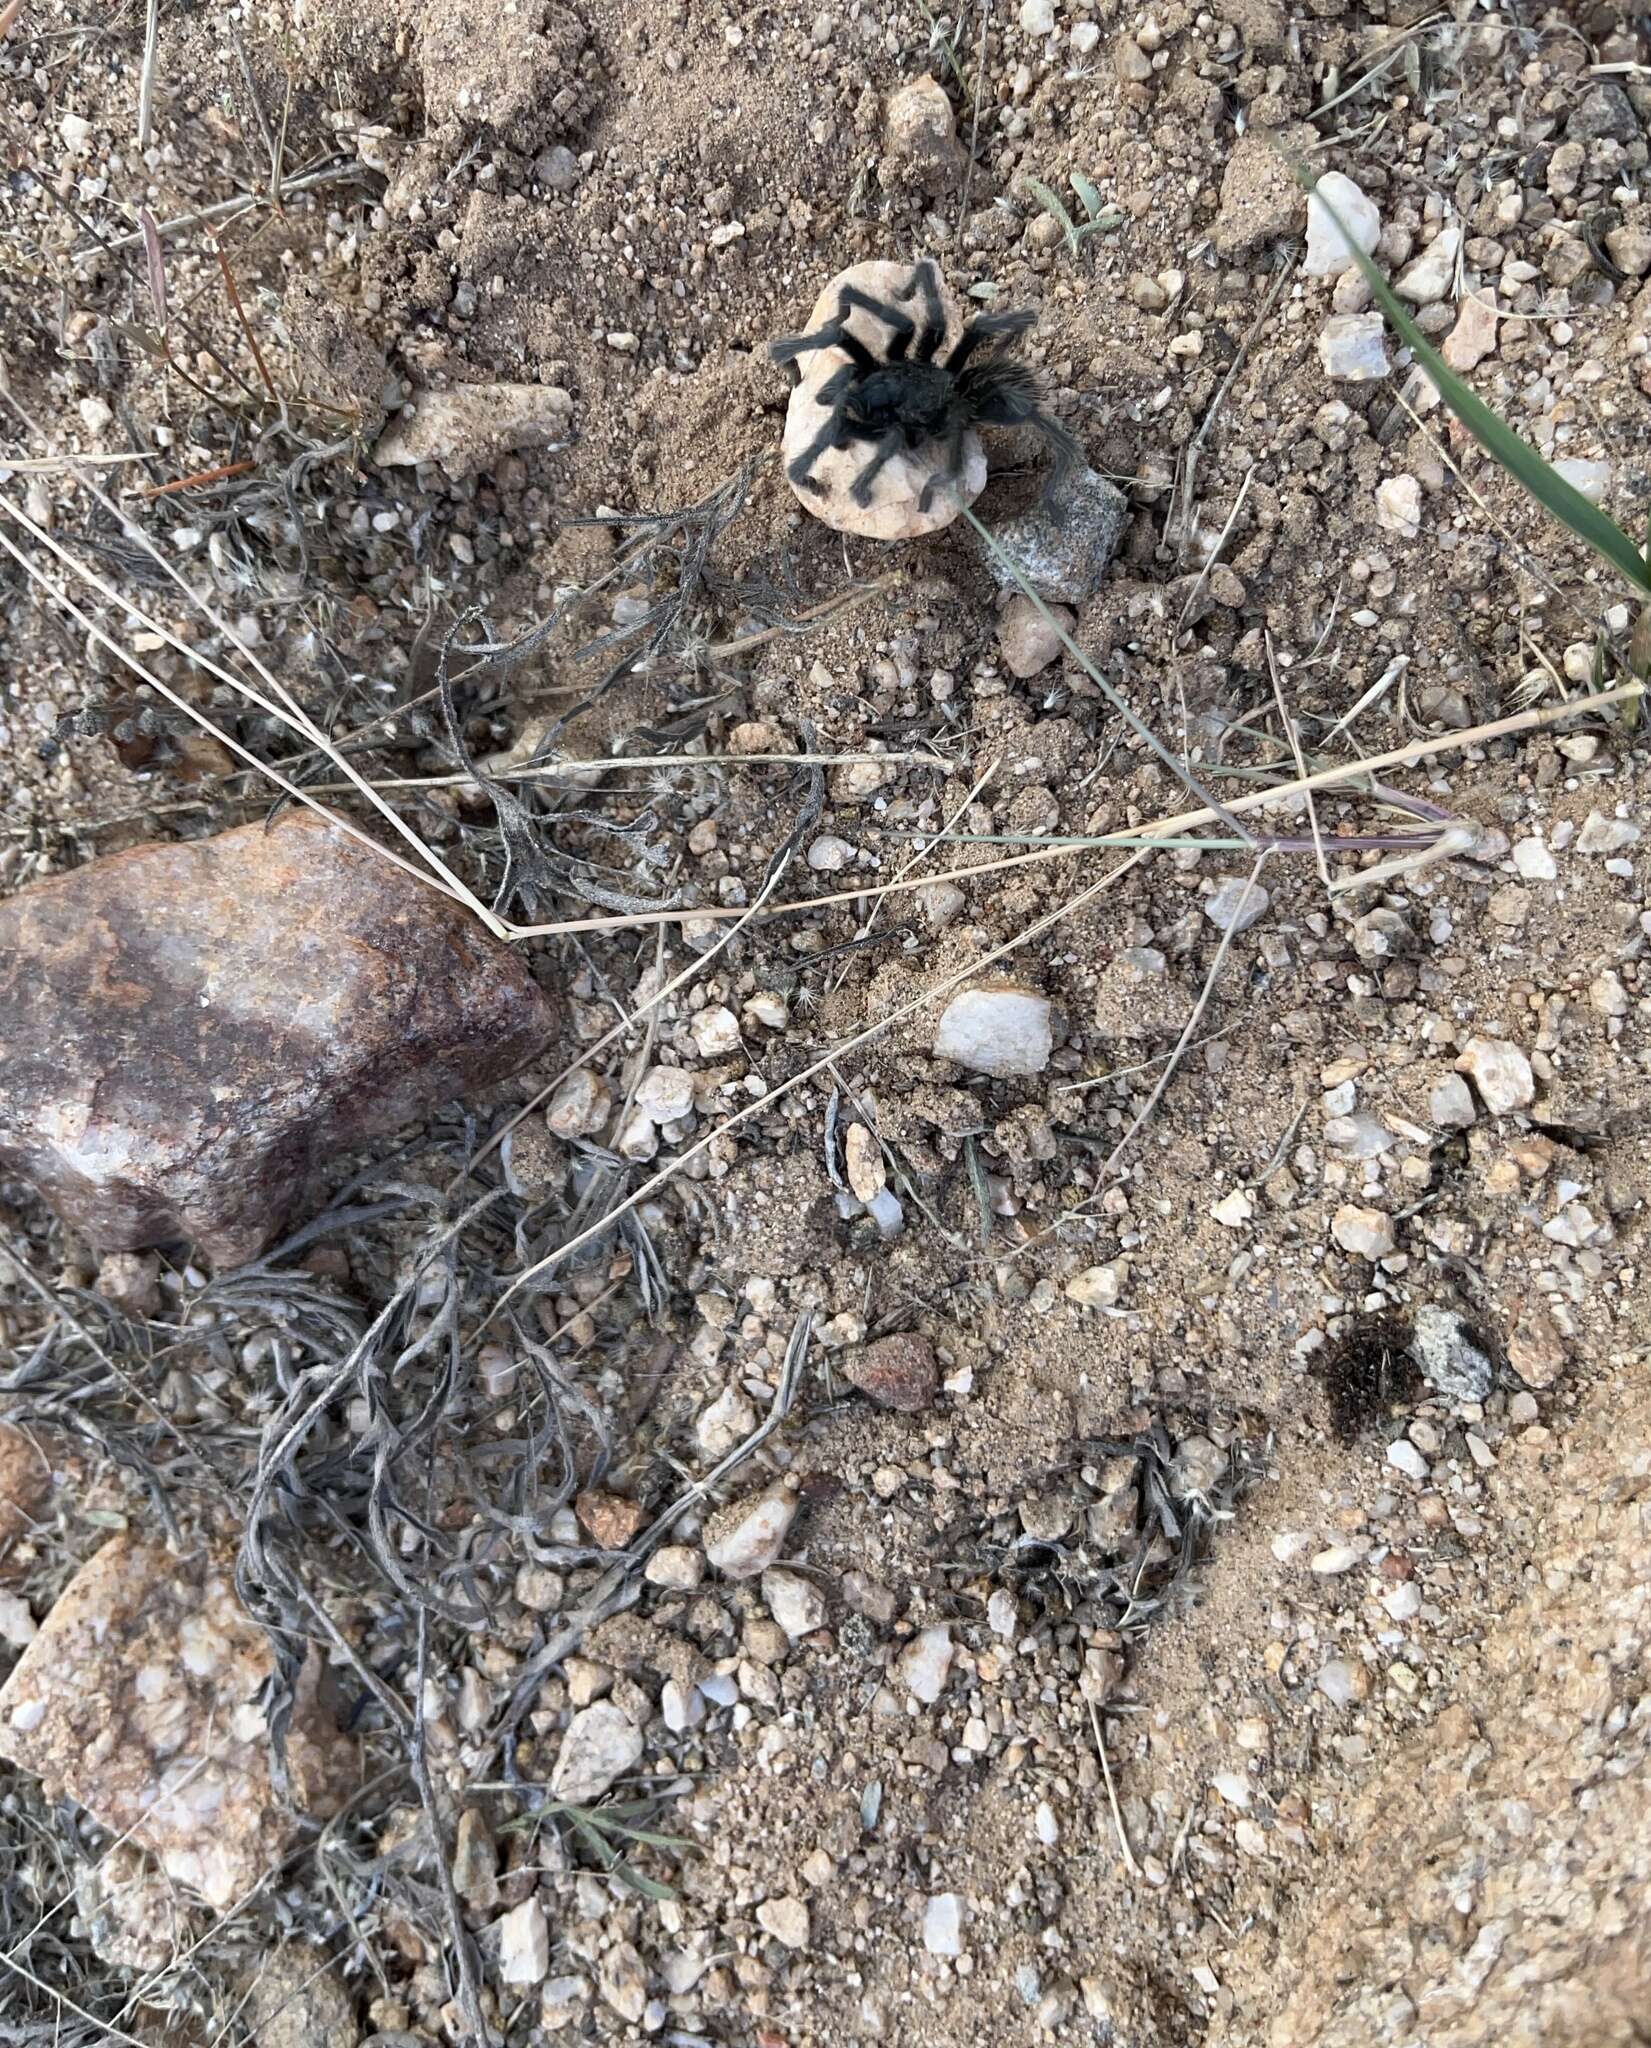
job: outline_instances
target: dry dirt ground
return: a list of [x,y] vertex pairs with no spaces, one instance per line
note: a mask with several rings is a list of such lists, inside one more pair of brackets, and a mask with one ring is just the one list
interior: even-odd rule
[[[468,1158],[473,1192],[499,1183],[485,1139],[583,1056],[593,1115],[577,1142],[522,1122],[500,1202],[448,1281],[459,1357],[386,1575],[346,1451],[333,1522],[306,1497],[270,1541],[337,1621],[334,1679],[363,1751],[356,1801],[243,1911],[128,1969],[74,1889],[108,1838],[3,1767],[1,2040],[461,2040],[969,2044],[1630,2044],[1650,2027],[1648,1156],[1647,777],[1640,740],[1609,711],[1452,748],[1448,736],[1619,680],[1632,617],[1612,574],[1534,516],[1409,374],[1331,384],[1319,337],[1358,294],[1298,272],[1304,209],[1271,139],[1351,176],[1379,207],[1390,273],[1459,227],[1459,257],[1422,324],[1447,335],[1474,292],[1500,314],[1474,387],[1637,530],[1648,491],[1651,42],[1616,6],[1007,0],[932,20],[920,4],[398,0],[160,7],[148,148],[137,146],[145,10],[32,0],[0,11],[2,493],[104,580],[71,618],[35,576],[60,567],[13,513],[0,514],[0,884],[9,889],[130,843],[256,819],[271,791],[121,663],[114,641],[261,760],[293,760],[293,738],[121,609],[123,591],[202,654],[253,646],[455,867],[489,890],[501,876],[496,819],[431,708],[440,645],[497,646],[562,613],[510,666],[477,664],[456,708],[471,755],[642,760],[540,788],[522,923],[594,922],[524,942],[564,1029],[527,1076],[315,1190],[400,1191],[401,1213],[344,1221],[255,1287],[162,1256],[155,1302],[100,1323],[94,1257],[10,1186],[0,1310],[7,1412],[76,1435],[86,1462],[14,1559],[33,1620],[112,1527],[226,1545],[282,1374],[324,1363],[390,1301]],[[1076,658],[1016,681],[999,652],[992,585],[967,527],[900,548],[847,541],[802,515],[776,464],[786,385],[763,352],[847,263],[925,253],[976,306],[1025,307],[1050,403],[1134,508],[1119,558],[1073,629],[1092,669],[1223,796],[1428,739],[1438,748],[1376,779],[1481,828],[1467,855],[1357,888],[1353,832],[1395,828],[1375,786],[1280,805],[1268,825],[1323,844],[1267,860],[1268,910],[1227,948],[1206,907],[1248,849],[1025,852],[1190,807]],[[780,1395],[788,1351],[803,1367],[781,1422],[717,1495],[797,1483],[786,1581],[702,1579],[696,1501],[646,1577],[610,1554],[755,1430]],[[472,473],[373,464],[378,426],[407,393],[505,381],[552,389],[558,444],[492,455]],[[1054,1005],[1044,1071],[996,1081],[930,1057],[939,990],[1012,945],[1001,967]],[[572,1709],[609,1698],[644,1738],[594,1838],[542,1793]],[[928,1337],[942,1385],[913,1413],[854,1391],[868,1339]],[[848,1123],[874,1131],[904,1215],[892,1238],[832,1180]],[[1432,1385],[1408,1358],[1429,1309],[1475,1335],[1489,1387]],[[803,818],[771,901],[834,900],[776,919],[626,921],[638,899],[740,911]],[[890,97],[927,74],[950,95],[956,139],[917,146],[887,128]],[[679,1171],[484,1330],[501,1293],[681,1156]],[[623,1111],[658,1065],[692,1071],[694,1107],[656,1134]],[[1507,1106],[1450,1082],[1476,1038],[1518,1048]],[[1108,209],[1075,249],[1029,180],[1076,201],[1076,172]],[[420,1718],[433,1794],[423,1808],[395,1722],[359,1666]],[[1038,449],[998,435],[982,518],[999,516]],[[428,1386],[413,1340],[377,1398],[404,1423]],[[517,1968],[502,1919],[535,1898],[548,1943]],[[482,1624],[419,1606],[437,1582],[480,1600]],[[215,609],[195,610],[122,517]],[[1201,997],[1167,1089],[1131,1134]]]

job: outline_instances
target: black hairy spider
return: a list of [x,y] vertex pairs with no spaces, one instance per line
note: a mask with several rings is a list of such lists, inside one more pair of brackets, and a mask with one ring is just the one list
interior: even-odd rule
[[[945,463],[923,486],[918,509],[928,511],[937,485],[954,483],[963,473],[965,433],[975,425],[1031,425],[1051,442],[1059,471],[1081,453],[1073,437],[1040,407],[1038,380],[1030,369],[995,352],[977,357],[982,344],[1001,343],[1026,331],[1037,318],[1030,310],[989,314],[970,320],[946,357],[936,360],[947,327],[934,263],[919,261],[899,300],[921,299],[921,328],[908,312],[848,285],[841,290],[834,317],[813,333],[776,340],[769,349],[775,363],[791,364],[806,351],[836,347],[850,359],[821,385],[816,397],[831,411],[815,440],[787,468],[790,481],[823,494],[826,487],[810,473],[823,451],[860,442],[875,444],[875,453],[853,482],[851,493],[858,505],[869,504],[873,482],[892,455],[944,439]],[[847,326],[848,317],[855,308],[867,313],[891,330],[886,353],[880,360]]]

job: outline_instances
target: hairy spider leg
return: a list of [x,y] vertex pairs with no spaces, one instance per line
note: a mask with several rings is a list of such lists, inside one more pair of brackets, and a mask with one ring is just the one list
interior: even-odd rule
[[958,342],[941,366],[952,373],[959,370],[978,346],[987,341],[1018,335],[1035,324],[1036,314],[1029,310],[979,316],[967,323]]
[[850,358],[850,366],[861,375],[871,374],[879,365],[865,344],[844,325],[840,307],[838,316],[811,334],[779,339],[770,344],[769,357],[777,364],[790,364],[804,352],[834,347],[841,348]]
[[834,321],[840,326],[844,325],[851,310],[858,309],[866,312],[892,330],[886,358],[890,363],[904,360],[916,330],[914,321],[896,306],[880,300],[851,285],[841,289]]
[[853,483],[851,493],[856,503],[862,506],[869,505],[873,483],[887,461],[903,447],[905,439],[903,429],[892,426],[880,435],[875,454]]
[[896,363],[904,360],[916,330],[914,321],[896,307],[875,298],[853,286],[843,286],[839,293],[837,308],[832,318],[814,333],[779,339],[769,345],[770,358],[777,364],[789,364],[806,351],[840,346],[861,375],[870,374],[881,366],[868,347],[846,325],[852,310],[863,310],[892,330],[885,361]]
[[827,448],[838,444],[844,430],[844,414],[848,393],[856,375],[856,366],[852,361],[840,368],[831,376],[816,395],[819,403],[830,406],[829,416],[812,442],[787,468],[788,479],[795,485],[804,485],[824,495],[826,486],[810,474],[814,463]]
[[1041,434],[1050,445],[1055,459],[1051,482],[1082,458],[1082,449],[1072,434],[1037,403],[1034,386],[1029,379],[1005,380],[994,389],[974,393],[973,416],[982,425],[1029,426]]
[[946,316],[940,300],[938,275],[932,261],[925,259],[915,266],[910,281],[898,296],[903,300],[921,296],[923,324],[918,340],[915,355],[917,361],[927,363],[933,360],[945,338]]
[[947,431],[945,460],[941,469],[932,473],[920,493],[918,510],[925,513],[930,509],[937,487],[943,484],[949,488],[956,485],[962,476],[964,468],[964,451],[965,421],[954,413]]

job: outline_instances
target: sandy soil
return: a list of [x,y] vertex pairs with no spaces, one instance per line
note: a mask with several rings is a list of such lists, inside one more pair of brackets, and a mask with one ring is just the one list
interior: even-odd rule
[[[520,1230],[482,1243],[461,1304],[467,1392],[444,1425],[442,1526],[473,1551],[488,1627],[440,1627],[420,1690],[399,1594],[337,1558],[322,1576],[344,1633],[428,1715],[443,1843],[468,1809],[497,1844],[506,1888],[464,1903],[487,2026],[513,2042],[1300,2044],[1630,2043],[1651,2003],[1644,1927],[1648,1406],[1644,1164],[1651,1065],[1644,747],[1609,711],[1459,746],[1449,736],[1619,678],[1634,619],[1620,581],[1532,511],[1410,374],[1331,382],[1320,337],[1361,293],[1298,273],[1304,209],[1272,142],[1350,175],[1379,208],[1390,273],[1459,228],[1459,258],[1420,320],[1443,338],[1475,292],[1500,315],[1473,386],[1637,531],[1650,479],[1646,39],[1609,8],[1007,4],[930,24],[922,7],[357,0],[264,13],[161,8],[152,145],[137,149],[142,10],[97,27],[28,0],[0,46],[3,495],[205,653],[227,645],[90,492],[93,477],[334,734],[375,779],[452,776],[458,764],[428,701],[441,635],[505,642],[594,584],[560,630],[460,704],[471,755],[653,761],[582,773],[534,813],[561,865],[522,921],[607,920],[611,896],[748,907],[810,800],[794,753],[833,757],[774,901],[838,900],[740,931],[674,918],[526,942],[566,1028],[543,1062],[379,1171],[440,1188],[467,1150],[681,972],[683,986],[590,1060],[616,1109],[586,1134],[615,1166],[614,1201],[684,1154],[628,1235],[559,1270],[535,1309],[566,1398],[576,1481],[658,1514],[768,1412],[802,1318],[810,1352],[791,1414],[719,1494],[795,1479],[803,1504],[785,1555],[823,1604],[793,1639],[784,1586],[651,1574],[549,1669],[537,1652],[606,1582],[591,1509],[525,1507],[476,1449],[515,1437],[481,1364],[482,1320],[512,1276],[573,1233],[588,1159],[531,1115],[511,1169]],[[1323,844],[1266,861],[1267,910],[1221,957],[1211,896],[1250,871],[1247,849],[1024,853],[1179,813],[1192,802],[1070,653],[1016,681],[971,530],[897,547],[848,540],[804,516],[777,462],[788,383],[764,354],[848,263],[923,255],[976,307],[1028,307],[1047,402],[1134,508],[1117,561],[1072,628],[1089,665],[1219,795],[1428,741],[1381,781],[1479,829],[1466,856],[1353,888],[1384,855],[1336,841],[1396,824],[1378,789],[1282,800],[1266,823]],[[7,558],[0,562],[0,882],[8,888],[134,842],[255,819],[269,798]],[[353,1815],[346,1877],[301,1857],[255,1910],[144,1990],[137,2031],[224,2020],[284,1936],[341,1996],[306,2039],[475,2039],[445,1922],[373,1871],[439,1854],[367,1699],[359,1727],[388,1784]],[[230,1467],[269,1414],[267,1304],[213,1294],[182,1250],[163,1259],[159,1408]],[[640,1895],[533,1801],[574,1708],[614,1698],[648,1745],[632,1782],[670,1845],[619,1844],[665,1899]],[[414,468],[373,463],[380,425],[410,394],[507,382],[565,393],[563,443]],[[675,611],[662,655],[588,705],[592,644],[672,593],[674,566],[625,556],[622,516],[693,508],[750,465],[744,502]],[[932,1057],[937,1000],[1005,946],[1003,968],[1054,1006],[1047,1067],[998,1081]],[[293,755],[290,738],[93,591],[86,614],[264,760]],[[154,1497],[110,1477],[41,1526],[26,1588],[37,1617],[116,1511],[153,1528]],[[489,798],[475,783],[406,789],[406,815],[467,874],[498,881]],[[69,1912],[26,2015],[48,2026],[69,1983],[111,2024],[134,1985]],[[19,1187],[4,1188],[7,1242],[48,1291],[92,1287],[98,1262]],[[311,1270],[368,1317],[394,1292],[412,1227],[348,1232]],[[867,1340],[927,1336],[942,1384],[920,1413],[881,1409],[854,1391]],[[1459,1317],[1492,1368],[1480,1400],[1428,1384],[1405,1356],[1426,1309]],[[875,1132],[905,1215],[893,1239],[832,1182],[848,1122]],[[53,1852],[13,1858],[31,1922],[100,1851],[95,1828],[58,1817]],[[137,209],[165,224],[242,197],[222,234],[259,368],[200,220],[163,232],[168,363]],[[695,1073],[695,1110],[628,1148],[624,1104],[661,1063]],[[1517,1047],[1530,1088],[1503,1115],[1450,1083],[1480,1038]],[[45,1413],[19,1373],[50,1316],[21,1283],[0,1293],[9,1403]],[[890,99],[927,74],[952,100],[954,140],[903,142]],[[550,1929],[541,1977],[506,1981],[500,1919],[533,1895]],[[1026,499],[1037,437],[996,433],[984,521]],[[1074,251],[1030,179],[1082,217],[1073,172],[1113,211]],[[203,1490],[182,1488],[180,1541],[217,1526]],[[1129,1136],[1197,1004],[1197,1029],[1137,1136]],[[912,1678],[939,1629],[950,1656],[937,1689]],[[532,1712],[500,1734],[526,1672]]]

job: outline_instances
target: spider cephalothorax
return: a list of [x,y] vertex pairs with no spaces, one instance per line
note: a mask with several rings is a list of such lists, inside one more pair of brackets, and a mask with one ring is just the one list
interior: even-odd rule
[[[786,468],[792,485],[824,494],[825,487],[811,473],[824,451],[865,442],[874,450],[850,488],[856,503],[868,506],[878,474],[895,453],[943,443],[944,461],[923,486],[919,509],[927,511],[938,486],[955,484],[963,472],[966,435],[979,425],[1032,425],[1052,443],[1059,468],[1080,452],[1069,433],[1041,409],[1037,380],[1028,367],[1002,356],[997,347],[1034,325],[1035,315],[1026,311],[981,315],[967,322],[950,350],[942,357],[947,325],[935,266],[927,260],[918,263],[897,301],[919,300],[919,318],[854,286],[842,286],[834,316],[814,332],[776,341],[769,351],[776,362],[793,365],[805,352],[836,348],[849,358],[814,394],[828,415],[814,438]],[[880,357],[847,324],[856,309],[889,328],[889,341]]]

